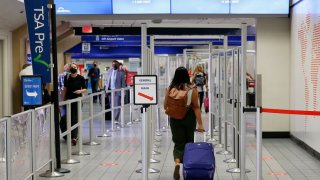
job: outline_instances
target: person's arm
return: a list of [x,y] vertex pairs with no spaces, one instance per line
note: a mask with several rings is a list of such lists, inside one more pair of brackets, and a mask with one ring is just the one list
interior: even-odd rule
[[163,106],[166,111],[167,105],[167,95],[169,90],[168,89],[170,88],[166,89],[165,97],[164,102],[164,106]]
[[67,88],[68,82],[67,83],[68,77],[68,75],[66,75],[65,77],[64,75],[64,80],[63,81],[64,87],[62,93],[62,101],[65,101],[66,99]]
[[198,92],[196,88],[193,88],[192,97],[192,99],[191,104],[193,109],[195,113],[196,118],[198,126],[198,130],[200,131],[204,131],[204,130],[201,114],[200,108],[198,100]]
[[[125,88],[125,81],[124,72],[122,71],[121,75],[122,73],[121,82],[121,88]],[[120,72],[121,72],[121,71],[120,70]]]

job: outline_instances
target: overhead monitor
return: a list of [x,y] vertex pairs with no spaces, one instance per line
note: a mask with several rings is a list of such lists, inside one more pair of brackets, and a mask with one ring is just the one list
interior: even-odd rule
[[187,0],[171,0],[171,13],[174,14],[229,14],[229,1],[219,0],[191,0],[185,1]]
[[112,14],[112,0],[55,0],[57,14],[72,14],[76,15],[87,14],[97,15],[102,14]]
[[289,12],[289,0],[230,0],[231,3],[230,8],[230,14],[263,14],[267,15],[276,14],[288,14]]
[[170,0],[113,0],[113,14],[170,14]]

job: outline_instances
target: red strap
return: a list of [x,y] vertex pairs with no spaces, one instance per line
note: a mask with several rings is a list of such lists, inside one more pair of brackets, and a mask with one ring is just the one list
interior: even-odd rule
[[314,111],[298,110],[291,110],[279,109],[263,108],[262,107],[262,112],[265,113],[270,113],[281,114],[285,114],[302,115],[307,115],[320,116],[320,111]]

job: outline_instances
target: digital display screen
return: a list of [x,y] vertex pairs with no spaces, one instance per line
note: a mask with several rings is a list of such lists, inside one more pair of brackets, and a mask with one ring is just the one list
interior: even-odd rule
[[183,0],[171,0],[171,13],[174,14],[229,14],[229,1],[219,0],[187,0],[189,1]]
[[56,13],[59,14],[112,14],[112,0],[55,0],[56,8]]
[[170,14],[170,0],[113,0],[113,14]]
[[288,14],[289,12],[289,0],[230,0],[231,4],[230,7],[230,14]]

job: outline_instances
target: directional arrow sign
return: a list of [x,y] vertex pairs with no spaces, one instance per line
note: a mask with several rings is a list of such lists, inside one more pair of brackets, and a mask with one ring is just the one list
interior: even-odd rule
[[134,104],[137,105],[156,105],[157,103],[157,76],[153,75],[138,75],[134,76]]
[[138,95],[150,100],[151,101],[153,101],[154,98],[143,93],[139,92],[138,91]]
[[36,76],[23,76],[21,77],[22,85],[22,102],[23,106],[27,106],[32,107],[41,106],[42,104],[42,77],[40,76],[34,75]]
[[36,98],[38,94],[37,93],[36,91],[32,92],[28,92],[26,89],[26,92],[27,96]]

